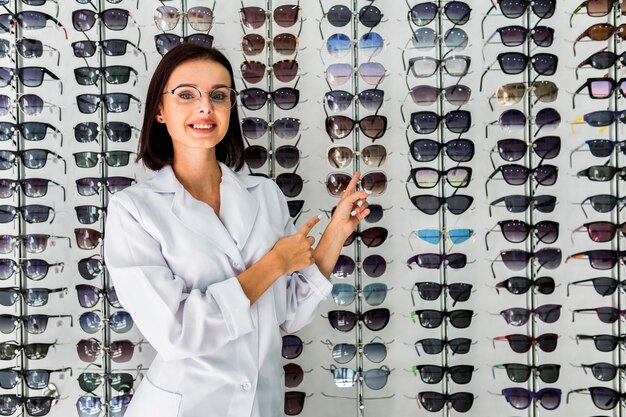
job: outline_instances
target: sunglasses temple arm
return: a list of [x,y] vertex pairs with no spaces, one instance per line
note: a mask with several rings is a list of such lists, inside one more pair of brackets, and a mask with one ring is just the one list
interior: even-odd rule
[[574,15],[578,13],[588,2],[589,1],[584,1],[570,14],[569,25],[571,29],[573,27],[573,23],[572,23]]
[[492,3],[492,5],[490,9],[486,12],[482,20],[481,21],[481,38],[484,39],[484,23],[487,17],[491,12],[491,11],[495,9],[496,5]]
[[492,261],[490,265],[490,270],[491,268],[493,278],[496,279],[496,275],[494,267],[495,262],[501,257],[501,256],[500,252],[497,257]]
[[572,97],[572,108],[575,109],[575,99],[577,94],[581,92],[584,88],[588,86],[588,82],[585,82],[575,91]]
[[570,390],[567,394],[566,399],[566,403],[569,403],[569,398],[570,394],[575,393],[586,393],[584,392],[589,390],[585,388],[580,388],[582,389],[578,389]]
[[498,225],[496,224],[493,228],[486,232],[484,240],[485,242],[486,250],[489,250],[488,241],[488,236]]
[[485,194],[488,199],[488,184],[495,175],[500,171],[500,167],[497,167],[487,179],[485,183]]

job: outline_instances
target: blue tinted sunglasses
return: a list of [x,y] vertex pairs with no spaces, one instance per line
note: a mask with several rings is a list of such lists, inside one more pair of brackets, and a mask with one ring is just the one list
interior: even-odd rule
[[[329,37],[326,43],[326,47],[327,51],[331,56],[340,58],[347,56],[351,49],[353,44],[352,39],[346,35],[341,33],[336,33]],[[382,50],[384,43],[382,36],[374,32],[368,32],[361,36],[358,42],[358,48],[366,55],[371,57],[379,54]]]
[[474,229],[452,229],[448,230],[430,229],[421,229],[413,232],[416,236],[425,241],[432,244],[437,244],[441,241],[442,237],[446,236],[452,243],[457,244],[464,242],[471,238],[474,234]]

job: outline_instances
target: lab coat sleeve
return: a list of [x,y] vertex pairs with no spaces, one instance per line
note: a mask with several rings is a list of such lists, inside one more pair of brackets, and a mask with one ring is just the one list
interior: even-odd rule
[[106,263],[120,302],[133,318],[139,329],[148,341],[165,360],[175,360],[211,354],[222,348],[229,342],[252,331],[254,327],[250,311],[250,304],[235,276],[211,285],[204,291],[197,289],[187,290],[183,279],[173,274],[162,254],[160,243],[141,225],[139,213],[131,198],[122,199],[114,195],[108,207],[104,246]]
[[[285,331],[291,333],[296,332],[311,322],[315,316],[319,303],[327,298],[333,288],[329,281],[319,270],[317,266],[314,264],[309,267],[297,271],[287,276],[286,283],[286,320],[281,324],[281,328]],[[284,226],[285,236],[296,233],[297,229],[291,219],[285,197],[277,186],[276,187],[281,208],[281,212]]]

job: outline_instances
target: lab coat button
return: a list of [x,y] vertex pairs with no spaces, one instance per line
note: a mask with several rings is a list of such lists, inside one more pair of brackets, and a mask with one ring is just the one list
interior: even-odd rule
[[243,390],[247,391],[248,390],[251,388],[251,383],[246,381],[247,382],[245,382],[241,385]]
[[230,262],[232,267],[237,270],[241,270],[241,265],[239,264],[235,261],[231,259]]

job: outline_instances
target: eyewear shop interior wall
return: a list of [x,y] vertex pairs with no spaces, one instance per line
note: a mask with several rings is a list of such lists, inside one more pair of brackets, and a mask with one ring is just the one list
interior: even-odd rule
[[333,297],[322,304],[319,317],[301,333],[284,336],[286,412],[289,416],[459,414],[480,416],[547,415],[606,416],[623,414],[624,326],[623,262],[625,151],[624,0],[555,1],[525,0],[425,2],[381,1],[232,2],[128,0],[108,1],[2,0],[0,11],[0,106],[1,282],[0,415],[120,416],[155,353],[118,304],[100,255],[106,206],[111,194],[150,174],[133,163],[148,78],[164,52],[181,40],[215,44],[237,67],[237,88],[250,170],[276,178],[299,225],[315,214],[330,212],[354,170],[363,170],[362,187],[372,190],[371,216],[343,253],[335,272]]

